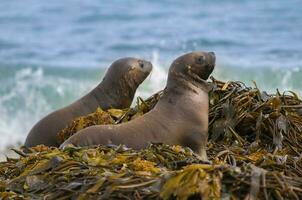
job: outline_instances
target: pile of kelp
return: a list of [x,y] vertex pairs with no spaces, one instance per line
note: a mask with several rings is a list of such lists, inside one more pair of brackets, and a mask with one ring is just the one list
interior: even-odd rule
[[[14,150],[20,155],[20,159],[9,159],[5,162],[0,163],[0,199],[279,199],[302,199],[302,102],[294,92],[279,93],[278,89],[274,95],[259,90],[255,84],[254,88],[246,87],[243,83],[230,81],[225,83],[212,78],[211,82],[213,89],[210,95],[210,120],[209,141],[207,147],[207,151],[210,162],[201,161],[190,149],[178,146],[170,146],[163,144],[152,144],[147,148],[140,151],[131,150],[123,146],[100,146],[92,148],[82,148],[68,147],[62,150],[40,146],[30,149],[30,153]],[[126,122],[151,110],[160,98],[162,91],[146,100],[138,99],[137,104],[134,108],[122,110],[113,109],[106,111],[99,109],[94,113],[84,117],[80,117],[58,134],[59,141],[63,141],[79,130],[95,124],[112,124]]]

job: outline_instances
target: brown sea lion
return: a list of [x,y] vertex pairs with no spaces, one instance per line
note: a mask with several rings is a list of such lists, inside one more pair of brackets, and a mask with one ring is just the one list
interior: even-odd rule
[[215,54],[212,52],[208,53],[202,52],[193,52],[184,55],[176,59],[170,67],[167,84],[165,89],[163,95],[154,108],[149,112],[144,115],[126,123],[115,125],[102,125],[92,126],[84,129],[72,136],[61,145],[62,148],[69,144],[76,146],[82,146],[114,144],[124,144],[129,147],[136,149],[140,149],[145,147],[151,142],[158,142],[173,145],[181,145],[189,147],[200,155],[202,159],[207,159],[205,148],[206,146],[208,134],[208,118],[209,102],[208,98],[209,86],[206,80],[214,69],[215,61]]
[[27,137],[25,143],[26,148],[42,144],[49,146],[59,146],[57,139],[57,133],[70,123],[76,118],[94,112],[99,107],[105,110],[111,108],[126,108],[130,106],[134,97],[137,88],[142,83],[152,70],[152,64],[147,61],[135,58],[123,58],[114,62],[109,68],[100,84],[90,92],[73,103],[65,107],[51,113],[42,119],[32,128]]

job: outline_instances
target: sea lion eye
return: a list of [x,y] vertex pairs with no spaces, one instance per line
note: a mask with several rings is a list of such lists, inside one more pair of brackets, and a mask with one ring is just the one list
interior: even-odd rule
[[140,67],[143,68],[144,66],[144,65],[143,61],[139,60],[141,61],[138,61]]
[[205,56],[201,55],[203,56],[198,57],[196,61],[198,64],[203,64],[205,61]]

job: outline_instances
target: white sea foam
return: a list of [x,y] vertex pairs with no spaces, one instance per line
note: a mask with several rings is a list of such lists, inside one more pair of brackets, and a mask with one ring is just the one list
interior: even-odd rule
[[167,67],[162,66],[159,61],[159,54],[157,51],[153,51],[151,61],[153,65],[153,68],[151,73],[149,76],[142,84],[138,89],[136,95],[141,97],[146,98],[164,88],[166,84],[167,76]]
[[23,143],[27,134],[32,126],[42,117],[51,111],[58,107],[65,105],[82,94],[90,89],[93,84],[93,81],[84,81],[80,84],[74,79],[69,79],[55,76],[45,75],[43,69],[40,68],[35,70],[31,68],[24,68],[16,72],[13,78],[13,81],[7,81],[5,86],[7,89],[7,93],[1,94],[0,101],[0,133],[1,137],[0,144],[0,150],[2,150],[9,146]]

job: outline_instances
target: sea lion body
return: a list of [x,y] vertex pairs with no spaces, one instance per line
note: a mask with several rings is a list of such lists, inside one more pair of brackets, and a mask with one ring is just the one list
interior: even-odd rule
[[114,62],[110,67],[106,73],[105,76],[100,84],[90,92],[73,103],[65,107],[55,111],[46,116],[42,119],[32,128],[27,137],[25,143],[26,148],[42,144],[48,146],[58,146],[60,145],[57,140],[57,133],[78,117],[94,112],[99,107],[105,110],[111,108],[126,108],[130,106],[137,88],[145,79],[148,76],[152,69],[152,65],[150,62],[133,58],[123,58]]
[[[203,159],[207,159],[206,153],[205,149],[208,135],[208,117],[209,103],[208,94],[209,88],[207,82],[201,79],[207,79],[214,67],[215,61],[215,57],[213,53],[209,54],[201,52],[194,52],[180,57],[173,62],[170,68],[167,86],[162,97],[156,105],[153,110],[140,117],[125,123],[117,125],[104,125],[92,126],[84,129],[72,136],[60,146],[64,147],[68,144],[72,144],[75,146],[86,146],[102,144],[124,144],[131,148],[138,149],[144,148],[151,142],[159,142],[174,145],[181,145],[190,147],[194,151],[198,153]],[[195,69],[200,66],[195,66],[195,60],[200,56],[205,57],[205,66]],[[202,72],[195,72],[195,70],[205,70]],[[194,75],[188,75],[188,71]],[[203,69],[208,67],[211,69]],[[198,76],[200,79],[196,78]]]

